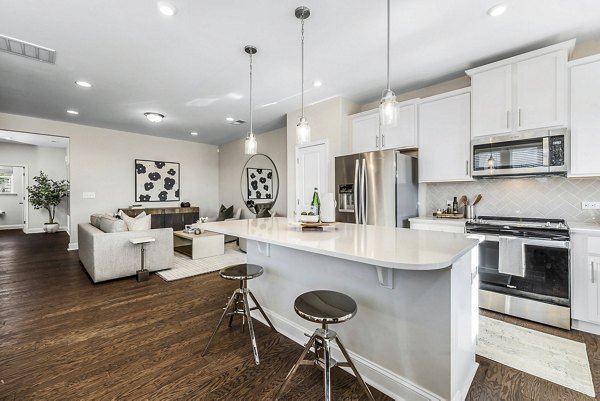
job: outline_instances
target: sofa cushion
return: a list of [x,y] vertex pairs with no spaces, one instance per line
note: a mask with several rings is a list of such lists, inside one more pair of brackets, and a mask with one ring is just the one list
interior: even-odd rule
[[90,221],[93,226],[97,228],[106,233],[124,232],[129,231],[124,221],[122,220],[107,214],[95,214],[90,217]]
[[147,230],[151,229],[151,214],[146,215],[145,211],[143,211],[135,217],[131,217],[125,214],[124,212],[120,211],[120,216],[125,223],[129,231],[138,231]]
[[228,208],[223,205],[221,205],[218,216],[217,215],[216,221],[223,221],[227,219],[229,219],[233,217],[233,205],[229,207]]

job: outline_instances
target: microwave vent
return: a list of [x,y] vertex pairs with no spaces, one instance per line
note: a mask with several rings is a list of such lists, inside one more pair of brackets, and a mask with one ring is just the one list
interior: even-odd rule
[[56,51],[42,46],[27,42],[4,35],[0,35],[0,51],[9,53],[48,63],[55,64]]

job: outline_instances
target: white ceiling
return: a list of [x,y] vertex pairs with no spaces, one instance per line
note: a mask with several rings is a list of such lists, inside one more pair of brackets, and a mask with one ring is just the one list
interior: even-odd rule
[[36,146],[50,147],[63,148],[67,148],[69,143],[69,138],[48,135],[44,135],[21,132],[0,130],[0,148],[4,143],[20,144],[24,144]]
[[[297,5],[307,5],[312,13],[306,24],[306,103],[313,103],[339,94],[362,104],[377,99],[385,85],[385,1],[335,0],[292,1],[288,0],[171,0],[179,12],[172,18],[158,13],[156,2],[149,0],[70,0],[50,1],[28,0],[0,0],[0,33],[57,50],[56,66],[0,52],[0,111],[89,125],[214,144],[221,144],[245,136],[247,125],[237,126],[224,123],[227,116],[248,120],[248,56],[242,51],[246,44],[257,45],[258,53],[254,58],[255,132],[260,133],[285,125],[285,114],[300,107],[300,77],[299,22],[293,15]],[[508,11],[500,17],[490,18],[485,11],[500,0],[392,0],[391,57],[392,89],[401,92],[459,76],[466,69],[522,52],[576,37],[579,42],[600,37],[600,0],[507,0]],[[167,116],[160,124],[151,124],[142,116],[145,111],[156,111]],[[77,87],[74,80],[86,80],[94,85],[90,90]],[[78,117],[66,114],[68,107],[80,111]],[[321,88],[311,87],[315,78],[324,81]],[[189,135],[191,130],[200,132],[196,138]]]

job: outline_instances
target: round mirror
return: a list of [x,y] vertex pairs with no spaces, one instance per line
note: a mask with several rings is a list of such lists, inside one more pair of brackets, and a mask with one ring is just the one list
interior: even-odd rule
[[279,188],[279,177],[277,169],[272,159],[264,154],[256,154],[249,158],[242,171],[240,185],[242,198],[246,206],[252,213],[260,215],[260,211],[267,211],[271,210],[277,200]]

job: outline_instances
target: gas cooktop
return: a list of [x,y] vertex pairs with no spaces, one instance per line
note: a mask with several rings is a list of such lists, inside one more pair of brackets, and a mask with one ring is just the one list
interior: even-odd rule
[[507,217],[491,216],[481,216],[467,223],[471,225],[475,224],[480,225],[505,226],[513,228],[532,228],[541,229],[564,230],[568,230],[568,227],[563,219],[552,219],[530,218]]
[[516,217],[486,216],[481,216],[466,223],[466,232],[489,235],[496,235],[529,238],[536,238],[565,241],[569,239],[569,229],[565,221],[561,219],[520,218]]

